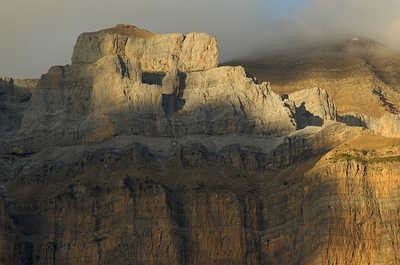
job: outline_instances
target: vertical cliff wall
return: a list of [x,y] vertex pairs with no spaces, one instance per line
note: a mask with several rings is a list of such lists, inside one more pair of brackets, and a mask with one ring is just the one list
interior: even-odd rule
[[[137,264],[170,265],[240,264],[245,265],[284,264],[302,265],[323,264],[399,264],[399,193],[400,140],[376,135],[363,127],[352,127],[335,120],[350,122],[337,115],[335,102],[325,89],[317,87],[282,95],[274,93],[269,83],[259,83],[247,74],[242,67],[218,66],[218,52],[215,38],[201,33],[159,35],[128,25],[119,25],[113,28],[80,35],[74,48],[71,65],[53,67],[37,81],[0,79],[0,264],[15,265]],[[390,126],[383,119],[369,121],[396,136],[397,125]]]

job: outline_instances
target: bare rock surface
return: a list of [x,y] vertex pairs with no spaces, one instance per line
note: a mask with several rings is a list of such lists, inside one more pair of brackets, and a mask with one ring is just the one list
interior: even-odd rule
[[[396,88],[385,86],[374,76],[370,84],[360,77],[375,70],[364,64],[355,66],[357,74],[345,82],[323,83],[328,87],[298,82],[299,89],[278,83],[278,90],[288,95],[278,95],[268,82],[258,82],[239,66],[218,66],[218,52],[215,38],[203,33],[176,33],[159,35],[127,24],[80,35],[74,48],[71,65],[54,66],[37,81],[0,78],[0,264],[15,265],[67,265],[132,264],[177,265],[232,264],[252,265],[273,264],[397,264],[400,230],[398,221],[400,140],[383,136],[399,136]],[[363,92],[352,107],[346,99],[350,92],[333,86],[347,83],[361,85],[354,91]],[[384,73],[385,80],[392,85],[397,76]],[[371,110],[365,111],[367,102],[373,103]],[[328,62],[338,66],[343,62],[334,60]],[[381,88],[369,86],[379,84]]]
[[369,128],[376,133],[387,137],[399,137],[400,135],[400,115],[398,114],[394,114],[388,113],[379,118],[368,117],[368,116],[363,119],[368,128]]
[[26,153],[38,150],[43,146],[98,142],[120,134],[128,134],[176,137],[191,134],[256,133],[282,135],[294,131],[296,127],[293,111],[271,89],[267,83],[257,84],[239,67],[217,67],[218,57],[217,45],[214,38],[204,33],[175,34],[165,34],[159,35],[127,25],[119,25],[113,28],[80,35],[74,48],[71,65],[51,67],[39,80],[38,89],[32,96],[31,104],[24,114],[12,145],[23,145]]
[[[247,61],[240,61],[236,63],[244,65],[247,71],[261,80],[268,80],[272,85],[274,91],[281,94],[288,94],[313,87],[323,88],[334,101],[337,109],[338,119],[352,126],[355,125],[369,128],[380,134],[399,137],[399,134],[393,129],[385,128],[391,123],[397,124],[396,118],[399,113],[399,92],[400,76],[398,71],[400,64],[400,52],[371,39],[357,37],[357,38],[337,40],[333,42],[317,44],[313,46],[289,50],[276,55],[267,56],[263,58]],[[378,125],[380,118],[388,125],[382,126]],[[389,117],[394,118],[389,121]]]
[[32,94],[31,88],[33,90],[36,86],[36,82],[33,80],[15,80],[11,78],[7,77],[0,77],[0,135],[9,136],[14,134],[19,128],[21,124],[23,116],[23,112],[27,107],[31,98]]
[[279,95],[275,94],[271,89],[268,83],[256,84],[250,79],[246,77],[244,69],[240,67],[228,67],[226,66],[212,69],[202,72],[189,73],[186,78],[184,91],[182,97],[185,103],[180,111],[172,119],[173,124],[179,124],[179,122],[190,123],[182,127],[190,133],[191,130],[196,130],[210,134],[220,134],[232,132],[247,133],[267,133],[282,134],[289,133],[295,130],[295,122],[290,109],[285,106]]
[[108,29],[90,33],[84,33],[79,36],[72,56],[72,64],[93,63],[105,56],[123,54],[127,56],[130,60],[139,62],[142,71],[147,72],[166,72],[176,67],[181,72],[201,71],[216,67],[218,63],[218,52],[216,39],[205,33],[194,33],[184,34],[176,33],[159,35],[128,25],[118,25],[114,28]]
[[311,88],[294,92],[289,94],[288,99],[294,102],[296,109],[296,115],[298,128],[303,128],[308,125],[317,125],[321,126],[326,121],[331,120],[336,121],[336,107],[332,99],[324,89],[318,88]]

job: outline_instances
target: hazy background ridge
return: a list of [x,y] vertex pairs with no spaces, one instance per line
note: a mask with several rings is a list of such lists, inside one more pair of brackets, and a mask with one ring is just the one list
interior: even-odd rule
[[120,23],[132,24],[158,33],[202,31],[216,36],[219,41],[222,61],[268,52],[287,47],[317,41],[329,40],[345,36],[364,36],[372,38],[394,47],[400,47],[400,0],[387,0],[383,1],[369,0],[270,0],[202,0],[118,0],[114,1],[102,0],[87,0],[83,2],[76,0],[62,0],[58,1],[42,0],[35,1],[25,0],[16,0],[3,3],[0,12],[1,47],[0,52],[0,74],[21,78],[38,77],[52,65],[61,65],[70,63],[73,45],[80,32],[93,31]]

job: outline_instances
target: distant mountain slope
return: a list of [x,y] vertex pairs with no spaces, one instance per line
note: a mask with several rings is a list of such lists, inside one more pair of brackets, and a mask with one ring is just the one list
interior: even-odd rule
[[390,49],[379,43],[365,38],[355,38],[330,44],[323,44],[274,55],[255,60],[241,60],[227,63],[244,65],[248,73],[255,76],[259,80],[270,81],[274,91],[281,94],[285,94],[303,89],[317,86],[326,89],[337,105],[338,115],[345,115],[349,113],[363,114],[378,118],[388,112],[395,114],[399,112],[400,84],[400,51]]

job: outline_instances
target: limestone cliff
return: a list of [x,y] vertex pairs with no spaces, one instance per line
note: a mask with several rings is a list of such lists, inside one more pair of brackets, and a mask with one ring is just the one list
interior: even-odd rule
[[[358,110],[341,100],[349,91],[342,95],[326,83],[307,85],[302,90],[293,88],[278,96],[272,83],[258,83],[240,66],[218,66],[217,40],[205,33],[171,34],[156,34],[128,25],[117,25],[116,27],[80,35],[75,45],[70,65],[52,67],[38,80],[16,80],[2,77],[0,84],[0,264],[15,265],[107,265],[147,264],[168,265],[241,264],[245,265],[280,264],[399,264],[398,184],[400,153],[400,139],[383,136],[398,136],[399,125],[390,122],[398,117],[392,99],[398,96],[394,89],[383,88],[360,94],[357,102],[373,102],[379,105],[377,113],[362,106]],[[377,83],[361,83],[358,92]],[[386,80],[393,80],[394,76],[388,75]]]
[[[335,128],[335,139],[327,136],[334,128],[327,127],[315,136],[298,134],[274,143],[274,137],[263,148],[257,141],[245,147],[242,139],[231,139],[229,146],[212,152],[210,147],[228,139],[222,137],[197,139],[203,144],[195,144],[182,140],[170,146],[166,138],[149,138],[148,147],[136,142],[145,142],[144,138],[121,138],[100,144],[77,148],[71,147],[56,148],[46,154],[38,154],[20,161],[21,170],[8,186],[7,196],[14,199],[13,218],[22,234],[20,245],[29,246],[25,259],[34,260],[32,264],[171,264],[209,264],[330,264],[333,259],[339,264],[387,264],[396,260],[397,229],[396,213],[399,203],[392,188],[396,186],[399,141],[369,135],[341,125]],[[361,136],[336,148],[325,156],[315,165],[314,151],[330,146],[328,142],[321,144],[320,139],[331,140],[331,146],[356,135]],[[171,149],[159,153],[161,147]]]
[[[325,89],[336,104],[338,115],[338,119],[350,125],[355,125],[370,128],[377,133],[393,137],[400,134],[398,117],[400,80],[398,71],[400,64],[400,54],[399,50],[389,48],[375,41],[365,38],[353,38],[301,48],[290,50],[274,55],[267,56],[261,59],[235,62],[245,66],[246,70],[260,80],[267,80],[272,83],[274,91],[278,93],[287,94],[305,89],[316,87]],[[390,123],[395,125],[388,127],[381,123]]]
[[116,27],[95,32],[81,34],[76,43],[72,57],[72,64],[94,63],[103,57],[114,55],[124,55],[133,62],[139,63],[142,71],[146,72],[155,73],[167,72],[175,68],[182,72],[201,71],[216,67],[218,63],[218,52],[216,40],[207,34],[201,33],[195,33],[183,34],[177,33],[158,35],[130,25],[117,25]]
[[215,39],[207,34],[199,33],[157,35],[128,25],[119,25],[114,28],[80,35],[74,48],[71,65],[52,67],[39,81],[39,89],[32,96],[32,103],[23,116],[21,126],[16,135],[16,139],[29,139],[29,149],[24,152],[30,152],[46,145],[66,145],[80,143],[101,141],[119,134],[128,134],[162,136],[173,136],[210,133],[214,134],[250,132],[270,134],[285,134],[295,130],[295,120],[292,112],[276,94],[271,91],[268,84],[257,84],[247,77],[243,69],[239,67],[217,67],[218,53]]

